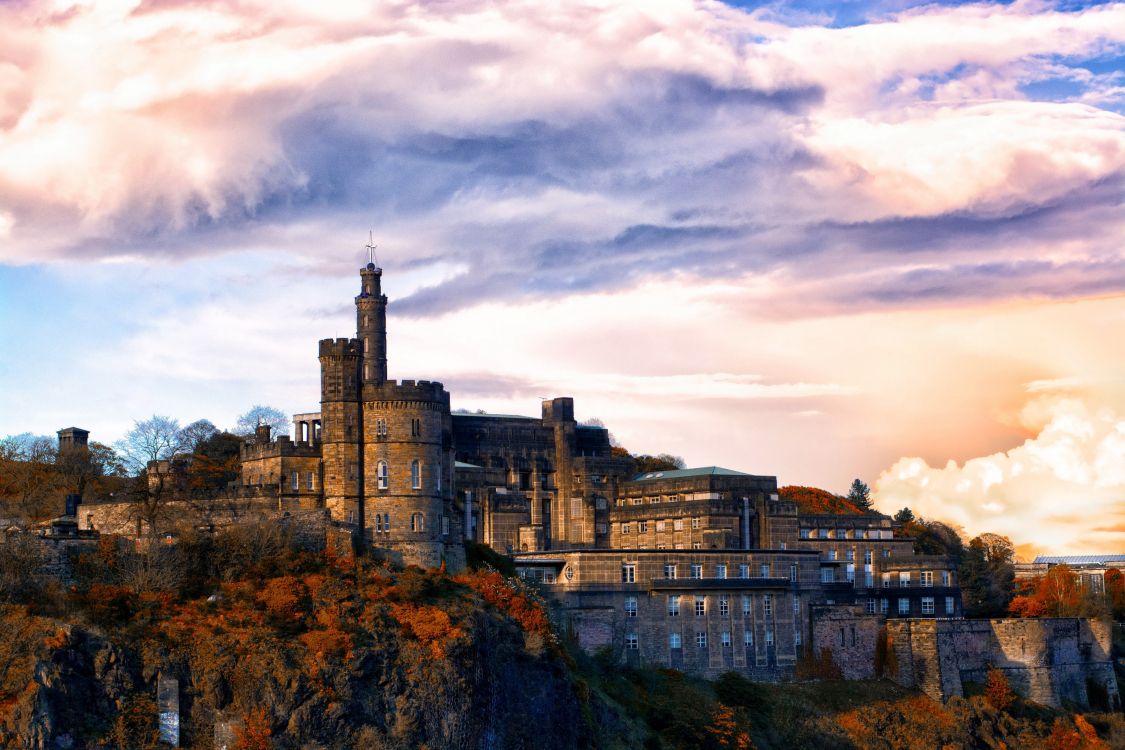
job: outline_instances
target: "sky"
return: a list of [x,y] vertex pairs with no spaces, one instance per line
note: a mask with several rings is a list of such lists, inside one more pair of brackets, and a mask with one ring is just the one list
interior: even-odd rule
[[442,380],[456,408],[536,415],[541,398],[572,394],[579,419],[600,418],[632,452],[675,453],[692,465],[718,465],[844,493],[855,476],[871,484],[878,507],[1010,536],[1022,554],[1125,552],[1125,4],[1069,2],[956,3],[860,2],[731,3],[673,0],[567,2],[447,0],[423,3],[130,0],[31,2],[0,2],[0,435],[82,426],[107,443],[153,413],[228,426],[254,403],[300,413],[318,408],[317,339],[354,335],[358,273],[372,231],[388,297],[390,376]]

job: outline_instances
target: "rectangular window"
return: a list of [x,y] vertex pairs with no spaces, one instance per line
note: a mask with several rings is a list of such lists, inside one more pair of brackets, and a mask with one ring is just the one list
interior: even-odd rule
[[310,491],[314,490],[314,473],[310,471],[306,473],[306,489]]
[[693,542],[691,546],[692,549],[701,549],[702,547],[701,543],[699,542]]
[[663,567],[665,579],[677,579],[677,566],[674,564],[666,563]]
[[646,533],[648,528],[647,521],[639,521],[638,524],[638,533]]
[[825,567],[827,568],[821,568],[821,577],[822,583],[831,583],[834,579],[834,569]]
[[854,561],[855,557],[854,549],[848,549],[845,556],[847,561]]
[[744,616],[750,616],[752,613],[752,599],[750,595],[744,594],[742,596],[742,611]]
[[760,569],[761,577],[766,578],[770,577],[770,564],[766,563],[761,565]]
[[700,631],[696,633],[696,642],[698,648],[702,649],[707,647],[707,633],[704,631]]
[[790,565],[790,582],[798,582],[798,565],[794,563]]
[[692,564],[690,570],[692,579],[702,579],[702,564]]
[[891,573],[882,573],[881,580],[882,584],[882,588],[889,588],[891,580]]
[[909,587],[911,582],[911,576],[910,572],[899,572],[899,587]]
[[639,644],[638,637],[636,633],[630,633],[626,635],[625,645],[627,650],[636,650],[639,648]]
[[955,602],[954,597],[948,596],[950,597],[945,597],[945,613],[952,616],[955,612]]
[[766,618],[772,617],[772,595],[768,594],[763,594],[763,613]]
[[923,597],[921,601],[921,611],[923,615],[933,615],[935,612],[935,599],[932,597]]
[[774,637],[772,629],[767,629],[765,632],[765,646],[769,647],[773,646],[774,642]]
[[795,618],[799,618],[800,610],[800,600],[798,596],[794,596],[792,601],[793,611]]
[[882,598],[880,601],[880,614],[887,614],[889,610],[889,600],[886,598]]
[[719,595],[719,615],[726,618],[729,614],[730,607],[729,604],[729,595]]
[[802,633],[799,624],[794,631],[794,643],[795,647],[800,645],[802,641]]
[[721,644],[724,649],[732,647],[731,636],[730,631],[722,631],[720,635],[721,635]]
[[630,523],[622,523],[621,526],[621,532],[624,536],[630,534]]
[[291,474],[292,491],[299,491],[299,472],[293,471]]
[[855,567],[854,563],[848,563],[846,566],[846,580],[851,583],[854,583],[855,577]]
[[865,610],[866,614],[875,614],[875,600],[870,598],[865,600]]
[[625,616],[630,617],[636,617],[637,615],[638,601],[636,596],[626,597],[624,606]]
[[674,632],[669,634],[669,645],[671,649],[682,649],[681,635]]
[[680,595],[670,595],[668,598],[668,607],[667,612],[669,617],[678,617],[680,613]]
[[706,615],[706,597],[701,595],[696,595],[694,604],[695,614],[697,617]]
[[655,528],[656,532],[661,532],[665,531],[665,521],[659,520],[655,522]]
[[923,587],[933,587],[933,571],[922,571],[920,574],[920,585]]
[[583,514],[583,502],[582,498],[572,498],[571,505],[571,518],[580,518]]
[[871,550],[864,551],[864,564],[868,565],[872,564],[873,560],[873,556]]
[[747,564],[739,564],[739,577],[743,579],[748,579],[750,576],[750,566]]
[[448,517],[443,515],[439,517],[443,536],[448,536],[450,532],[450,522]]
[[635,564],[622,564],[621,576],[622,582],[631,583],[635,582]]
[[693,517],[691,520],[691,527],[694,531],[694,529],[699,529],[701,524],[701,519],[697,517]]
[[683,519],[674,519],[673,523],[673,527],[674,531],[679,531],[683,530]]
[[941,585],[944,587],[949,587],[951,584],[951,575],[950,571],[941,571]]
[[800,539],[806,539],[810,538],[810,530],[806,528],[802,528],[800,531]]
[[898,613],[901,615],[910,614],[910,600],[907,598],[898,598]]
[[727,566],[724,564],[720,564],[716,566],[716,573],[715,577],[718,579],[727,579]]
[[753,647],[753,631],[748,629],[744,631],[744,646],[749,647]]

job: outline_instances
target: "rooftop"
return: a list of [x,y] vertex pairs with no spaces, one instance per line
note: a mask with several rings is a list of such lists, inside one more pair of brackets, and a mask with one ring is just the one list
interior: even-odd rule
[[1046,555],[1040,555],[1035,558],[1033,563],[1040,564],[1066,564],[1070,565],[1087,564],[1102,564],[1110,562],[1114,562],[1125,563],[1125,553],[1108,553],[1106,554],[1050,556]]
[[492,419],[508,419],[531,420],[536,420],[538,418],[521,415],[469,412],[465,411],[452,411],[452,417],[466,417]]
[[630,481],[639,481],[687,478],[703,476],[752,476],[746,473],[715,466],[648,472],[634,476]]

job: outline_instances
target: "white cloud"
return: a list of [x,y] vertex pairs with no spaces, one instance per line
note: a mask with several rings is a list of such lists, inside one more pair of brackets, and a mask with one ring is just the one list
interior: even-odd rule
[[943,468],[931,467],[922,458],[902,458],[882,474],[876,484],[875,497],[879,508],[887,513],[906,506],[927,518],[952,521],[974,535],[987,531],[1003,534],[1043,552],[1115,551],[1125,548],[1125,417],[1110,408],[1093,405],[1076,398],[1042,396],[1028,403],[1021,415],[1027,425],[1042,425],[1035,436],[1011,450],[958,463],[950,461]]

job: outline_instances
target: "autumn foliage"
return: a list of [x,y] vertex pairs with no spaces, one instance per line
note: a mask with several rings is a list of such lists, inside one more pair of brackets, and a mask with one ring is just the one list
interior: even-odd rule
[[987,674],[984,695],[989,704],[998,711],[1007,711],[1015,701],[1015,695],[1006,676],[1000,669],[991,668]]
[[802,486],[783,486],[778,489],[779,498],[797,503],[799,513],[814,514],[842,514],[863,515],[865,511],[844,497],[818,488]]
[[1019,582],[1016,595],[1009,604],[1009,613],[1018,617],[1072,617],[1084,614],[1084,604],[1090,595],[1076,573],[1064,563],[1051,567],[1044,576]]

